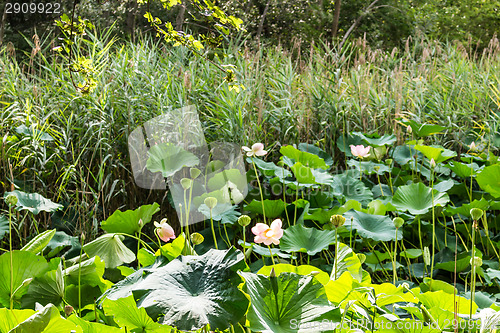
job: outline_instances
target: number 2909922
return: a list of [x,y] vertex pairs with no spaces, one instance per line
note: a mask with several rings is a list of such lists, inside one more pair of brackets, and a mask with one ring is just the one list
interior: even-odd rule
[[46,15],[55,14],[61,14],[61,3],[56,3],[46,2],[48,3],[40,2],[7,2],[5,9],[5,14],[36,14],[34,13],[41,14],[48,14]]

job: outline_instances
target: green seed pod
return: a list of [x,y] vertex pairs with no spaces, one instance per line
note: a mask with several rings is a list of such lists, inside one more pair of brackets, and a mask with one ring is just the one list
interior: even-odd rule
[[479,257],[474,257],[472,258],[471,258],[470,262],[471,266],[480,267],[481,267],[483,263],[481,258]]
[[190,175],[192,179],[196,179],[201,173],[201,171],[197,168],[190,168]]
[[191,241],[194,245],[198,245],[202,243],[203,243],[204,239],[203,235],[202,235],[199,233],[195,232],[190,235]]
[[394,225],[397,229],[401,228],[404,224],[404,220],[400,217],[395,217],[393,220]]
[[182,178],[180,181],[181,185],[182,186],[184,190],[189,190],[187,189],[191,188],[193,181],[190,179],[186,178]]
[[424,264],[427,266],[429,266],[431,261],[431,258],[429,248],[427,246],[425,247],[424,248],[423,254]]
[[207,197],[204,201],[205,205],[211,210],[216,206],[218,201],[217,200],[215,197]]
[[479,220],[483,215],[483,210],[478,208],[473,208],[470,210],[470,214],[474,221],[475,220]]
[[11,206],[11,207],[16,205],[18,203],[18,199],[16,195],[12,194],[10,194],[5,197],[5,201],[7,204],[7,205]]
[[341,215],[332,215],[330,219],[330,221],[336,229],[337,228],[342,226],[345,224],[346,218]]
[[385,162],[385,164],[390,166],[392,164],[393,160],[394,159],[386,159]]
[[406,282],[405,282],[401,284],[402,288],[404,289],[402,290],[409,291],[410,289],[410,285]]
[[240,226],[244,227],[248,226],[251,222],[251,218],[247,215],[242,215],[238,218],[238,222]]

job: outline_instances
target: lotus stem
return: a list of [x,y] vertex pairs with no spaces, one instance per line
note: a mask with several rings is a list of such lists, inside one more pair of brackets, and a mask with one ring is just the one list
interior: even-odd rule
[[254,168],[255,174],[259,189],[261,200],[262,207],[264,220],[264,224],[266,222],[266,218],[264,200],[262,188],[259,177],[256,165],[253,157],[251,157],[252,163]]
[[218,248],[216,236],[214,228],[213,218],[212,213],[212,208],[210,208],[210,213],[211,229],[214,241],[214,244],[217,251],[218,249]]

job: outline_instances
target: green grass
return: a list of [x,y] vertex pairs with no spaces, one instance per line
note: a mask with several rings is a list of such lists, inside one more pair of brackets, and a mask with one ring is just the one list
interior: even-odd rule
[[[163,45],[156,41],[142,40],[136,44],[116,42],[110,44],[111,36],[104,34],[98,37],[92,36],[81,47],[80,52],[93,58],[98,86],[90,95],[83,96],[76,92],[71,82],[64,58],[53,51],[48,41],[41,41],[41,50],[28,55],[23,62],[17,61],[7,46],[0,49],[0,137],[4,138],[1,151],[0,174],[3,190],[8,190],[10,181],[10,161],[14,180],[26,191],[36,191],[59,202],[70,204],[75,208],[79,225],[89,231],[117,208],[134,208],[143,203],[166,202],[163,194],[139,189],[133,183],[127,147],[127,136],[136,126],[170,109],[191,104],[197,105],[208,140],[223,140],[246,144],[262,142],[274,152],[283,144],[320,141],[320,145],[335,157],[335,141],[345,131],[361,131],[367,133],[396,133],[402,142],[404,129],[396,120],[401,117],[440,124],[447,127],[446,133],[432,139],[459,152],[464,144],[482,137],[488,141],[489,134],[497,131],[500,103],[495,93],[500,86],[500,48],[494,40],[481,56],[470,54],[463,46],[425,41],[409,42],[405,50],[386,52],[371,49],[363,40],[353,43],[339,53],[323,45],[301,52],[278,48],[255,51],[242,48],[240,55],[233,46],[227,49],[228,57],[222,60],[223,64],[234,64],[246,89],[236,94],[223,83],[223,74],[214,66],[189,54],[186,50]],[[21,124],[33,125],[53,136],[56,140],[48,142],[20,136],[21,140],[7,140]]]

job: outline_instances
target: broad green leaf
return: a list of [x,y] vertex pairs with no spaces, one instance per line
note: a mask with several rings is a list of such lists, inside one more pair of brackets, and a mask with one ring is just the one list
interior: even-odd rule
[[[351,210],[343,215],[346,217],[346,227],[350,226],[352,229],[356,230],[359,235],[364,238],[369,238],[378,241],[392,241],[396,239],[396,229],[391,218],[387,216],[373,215]],[[402,230],[398,229],[397,232],[397,238],[398,240],[402,239]],[[352,225],[351,222],[351,217],[352,219]]]
[[0,308],[0,332],[11,332],[9,331],[20,323],[24,321],[35,313],[35,311],[30,309],[16,310],[10,310],[6,308]]
[[[277,166],[272,162],[266,162],[260,159],[255,158],[253,161],[256,165],[259,170],[266,176],[271,177],[275,176],[281,179],[283,179],[291,176],[292,175],[290,171],[289,171],[284,168]],[[252,159],[248,158],[247,157],[247,161],[250,165],[252,163]]]
[[322,224],[328,223],[330,220],[331,216],[336,214],[339,210],[338,206],[333,208],[329,209],[315,208],[317,209],[309,209],[307,213],[305,214],[304,219],[306,220],[310,220],[317,221]]
[[397,146],[394,150],[392,155],[395,161],[401,166],[403,166],[407,164],[414,159],[413,156],[417,154],[422,154],[413,148],[413,146],[405,145],[401,145],[403,146]]
[[189,152],[182,148],[171,143],[162,143],[151,147],[148,153],[149,157],[146,164],[147,169],[152,172],[161,172],[163,177],[170,177],[179,171],[184,167],[193,167],[199,164],[199,159],[193,153]]
[[138,262],[139,262],[141,266],[149,266],[153,264],[155,260],[155,254],[150,252],[150,251],[145,248],[142,248],[138,251],[137,256]]
[[170,243],[165,244],[161,248],[156,251],[155,256],[160,256],[160,254],[165,257],[170,261],[171,261],[180,256],[183,251],[186,244],[186,240],[184,235],[184,234],[180,235]]
[[21,300],[23,308],[29,308],[34,309],[37,302],[44,306],[50,303],[58,306],[62,301],[65,295],[65,286],[62,268],[62,264],[59,262],[57,269],[49,271],[42,275],[34,278],[34,279],[29,285],[27,293],[23,296]]
[[462,206],[458,207],[447,206],[445,210],[445,213],[449,216],[457,214],[461,214],[462,215],[471,218],[470,211],[473,208],[478,208],[483,210],[487,210],[490,206],[490,202],[486,200],[482,197],[481,200],[475,200],[470,203],[464,204]]
[[354,200],[358,201],[363,204],[367,204],[373,200],[373,194],[370,189],[365,186],[363,182],[350,176],[346,173],[341,175],[334,176],[332,186],[333,194],[337,196],[343,196],[347,200]]
[[436,163],[440,163],[445,161],[457,155],[456,152],[440,147],[436,146],[416,145],[415,144],[414,149],[423,153],[426,158],[430,160],[433,159]]
[[414,259],[419,257],[423,254],[421,249],[407,249],[404,251],[402,251],[398,254],[401,256],[406,257],[410,259]]
[[437,291],[441,290],[447,293],[452,294],[457,294],[459,293],[457,289],[450,284],[444,281],[432,279],[428,277],[424,277],[424,281],[420,284],[420,288],[422,292],[433,291]]
[[449,198],[447,194],[433,190],[431,193],[431,189],[422,183],[414,183],[410,185],[400,186],[392,198],[392,203],[399,211],[407,211],[414,215],[426,214],[434,206],[444,206],[449,202]]
[[307,152],[301,151],[297,149],[290,145],[281,147],[280,152],[282,155],[287,157],[295,161],[295,163],[300,163],[304,166],[312,168],[328,169],[328,166],[322,158],[317,155]]
[[147,333],[148,332],[163,332],[167,333],[171,331],[171,328],[158,324],[151,319],[144,308],[138,308],[132,294],[129,297],[117,299],[118,300],[105,299],[102,305],[106,315],[113,317],[116,323],[122,328],[126,327],[127,331],[135,331]]
[[163,324],[174,326],[183,331],[197,330],[209,324],[212,330],[218,329],[222,330],[239,321],[247,311],[248,305],[248,300],[236,287],[242,282],[236,271],[245,267],[243,260],[243,254],[237,250],[233,248],[224,251],[212,249],[202,256],[181,256],[165,265],[161,260],[149,267],[139,270],[116,284],[105,293],[101,299],[116,299],[129,296],[132,292],[139,308],[145,308],[149,316]]
[[[212,219],[215,221],[219,221],[223,224],[234,224],[238,221],[238,217],[242,214],[237,210],[238,206],[225,203],[226,204],[222,204],[218,203],[212,210]],[[199,206],[198,211],[202,213],[207,219],[210,219],[210,210],[204,203]],[[266,213],[267,215],[267,210]]]
[[238,169],[226,169],[221,171],[214,174],[211,174],[209,179],[207,183],[208,190],[209,192],[221,189],[222,188],[230,183],[236,185],[237,189],[242,192],[246,189],[247,185],[247,179],[245,174]]
[[51,229],[53,230],[48,230],[36,236],[21,249],[21,251],[26,251],[30,252],[34,254],[38,254],[39,252],[43,251],[55,234],[56,233],[56,229]]
[[16,190],[14,191],[5,193],[5,197],[11,194],[15,195],[18,199],[16,206],[18,210],[27,210],[36,215],[42,211],[49,212],[49,213],[63,208],[63,206],[43,197],[43,196],[37,193],[27,193],[20,191]]
[[391,134],[385,134],[381,137],[376,133],[370,135],[366,135],[360,132],[353,132],[352,135],[357,136],[362,139],[365,143],[371,146],[377,146],[392,145],[397,139],[395,135]]
[[64,255],[68,259],[72,258],[80,254],[81,249],[81,245],[79,241],[78,237],[70,236],[62,231],[56,231],[55,235],[54,235],[45,248],[43,252],[45,256],[49,258],[53,257],[57,255]]
[[328,166],[332,166],[333,164],[333,158],[329,155],[323,150],[318,147],[317,146],[306,143],[299,143],[298,148],[299,150],[304,152],[311,153],[318,156],[325,161],[325,162]]
[[481,169],[479,167],[476,163],[468,164],[462,163],[455,161],[451,161],[445,166],[447,167],[451,170],[459,177],[465,179],[469,178],[474,177],[477,175],[477,171]]
[[125,331],[126,330],[115,327],[98,323],[93,322],[89,322],[75,315],[71,315],[68,319],[68,321],[70,321],[82,328],[83,332],[86,333],[124,333]]
[[[280,217],[285,209],[285,204],[282,199],[274,200],[264,199],[264,207],[266,218],[274,219]],[[248,205],[244,206],[244,210],[254,212],[262,215],[263,213],[262,202],[254,199]]]
[[78,285],[80,280],[80,284],[87,284],[93,287],[98,286],[103,288],[105,284],[103,277],[105,270],[105,262],[96,256],[89,259],[73,265],[67,268],[62,272],[65,277],[68,285],[71,284]]
[[0,240],[2,240],[5,235],[9,233],[9,222],[8,218],[2,215],[0,215]]
[[406,122],[402,122],[406,125],[410,125],[412,129],[412,132],[418,137],[426,137],[435,134],[439,133],[446,129],[445,127],[439,125],[429,124],[419,124],[416,122],[412,120]]
[[136,259],[135,254],[123,244],[122,239],[123,241],[124,236],[111,233],[103,235],[91,242],[84,245],[83,249],[88,256],[91,257],[97,256],[104,260],[106,268],[115,268],[125,263],[130,263]]
[[[44,257],[35,255],[29,252],[16,250],[12,252],[13,282],[13,291],[18,290],[14,296],[14,302],[17,304],[28,289],[28,285],[22,283],[30,278],[34,278],[43,274],[50,268]],[[0,303],[5,307],[10,307],[10,288],[11,276],[10,253],[8,252],[0,255]]]
[[247,314],[247,320],[252,331],[289,333],[294,332],[300,332],[299,325],[309,325],[325,320],[340,322],[340,311],[328,302],[323,285],[312,276],[303,276],[293,273],[285,272],[276,277],[268,277],[252,273],[240,272],[245,281],[242,290],[250,297],[251,304]]
[[27,332],[54,333],[69,333],[67,332],[83,333],[83,329],[72,322],[61,317],[58,309],[53,304],[49,304],[12,329],[9,333],[23,333]]
[[[361,262],[358,257],[350,247],[345,244],[339,242],[338,247],[338,253],[335,255],[335,252],[332,253],[336,256],[334,260],[334,265],[332,266],[332,270],[330,278],[334,280],[338,278],[345,272],[349,272],[353,278],[355,278],[360,283],[362,279],[362,271]],[[336,271],[334,270],[336,266]]]
[[[363,174],[367,174],[369,175],[374,174],[383,175],[383,174],[391,171],[390,167],[384,164],[378,163],[376,163],[372,161],[362,161],[361,164],[361,171]],[[347,163],[349,166],[354,167],[359,173],[360,169],[360,162],[356,160],[351,159]]]
[[304,276],[310,274],[316,278],[319,282],[325,285],[329,282],[330,278],[328,274],[314,266],[308,265],[301,265],[297,266],[289,264],[277,264],[272,266],[265,266],[260,269],[257,273],[263,275],[270,276],[271,271],[273,268],[276,276],[277,276],[284,272],[289,272]]
[[[270,252],[268,247],[261,246],[257,244],[253,243],[251,243],[245,242],[244,244],[242,239],[238,240],[238,244],[244,248],[245,249],[250,249],[258,255],[262,257],[271,257]],[[292,258],[295,259],[296,257],[284,252],[283,252],[278,248],[271,248],[271,253],[272,251],[273,256],[277,256],[284,259],[288,259]]]
[[303,252],[312,256],[328,248],[330,244],[334,244],[335,240],[335,232],[327,230],[319,230],[315,228],[307,228],[300,224],[284,229],[284,234],[280,241],[280,249],[287,252]]
[[315,178],[310,167],[305,166],[301,163],[300,162],[296,162],[291,168],[294,175],[298,183],[303,184],[316,184]]
[[[143,225],[148,224],[151,220],[153,215],[159,211],[159,204],[155,203],[151,205],[144,205],[140,207],[135,210],[128,210],[124,212],[117,210],[110,216],[105,221],[101,222],[101,228],[105,231],[109,233],[116,233],[118,232],[133,235],[140,231]],[[142,221],[142,224],[139,224],[139,221]]]
[[[435,307],[452,312],[457,310],[459,314],[469,314],[471,307],[471,301],[463,297],[456,295],[451,294],[441,290],[434,292],[427,292],[420,294],[415,295],[426,308],[430,309]],[[472,303],[472,312],[474,315],[478,307],[475,303]],[[455,301],[458,304],[455,308]]]
[[479,185],[482,189],[490,194],[496,198],[500,198],[500,164],[495,164],[497,165],[492,165],[485,168],[477,175],[476,179]]

